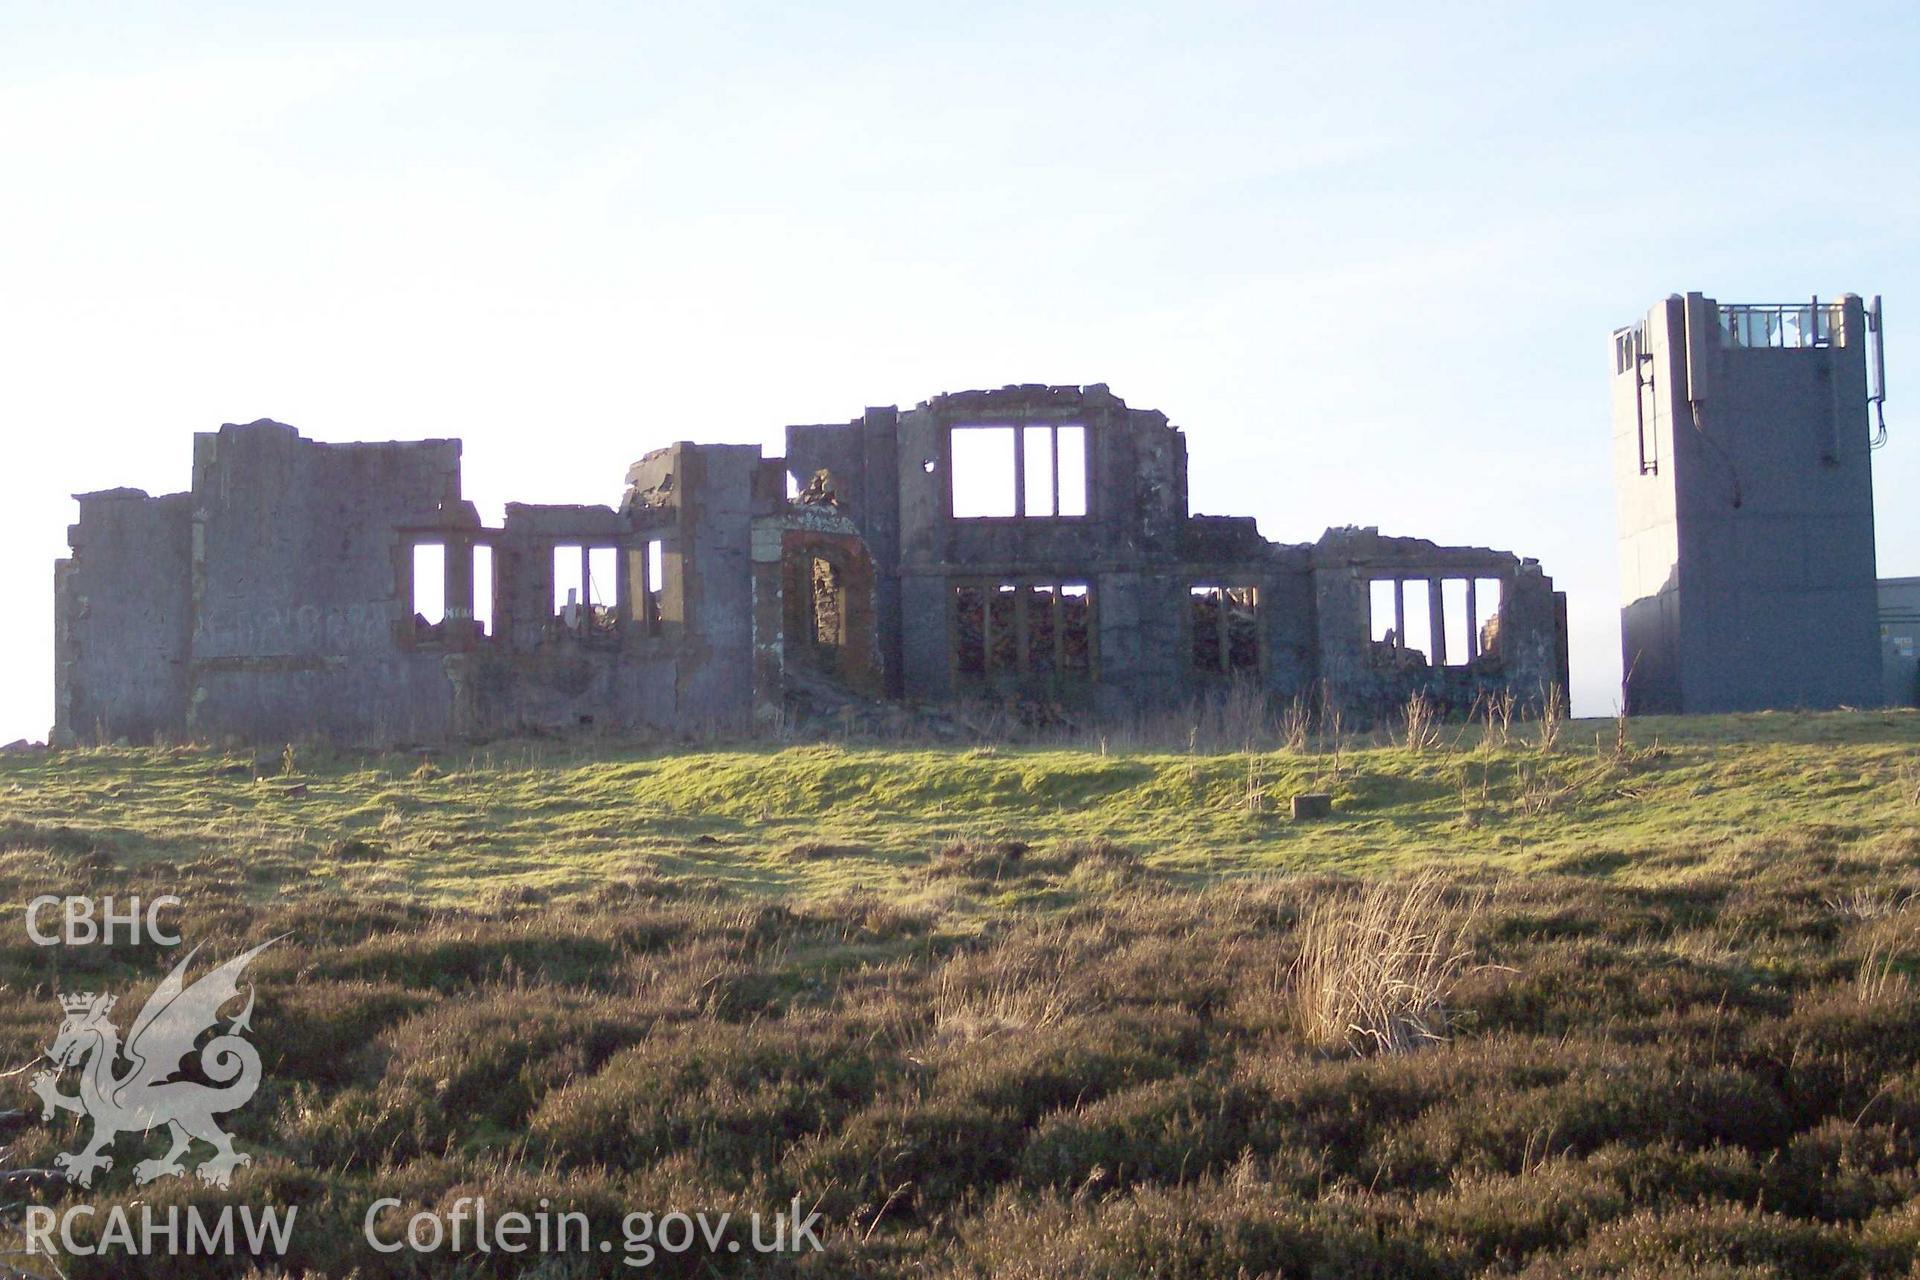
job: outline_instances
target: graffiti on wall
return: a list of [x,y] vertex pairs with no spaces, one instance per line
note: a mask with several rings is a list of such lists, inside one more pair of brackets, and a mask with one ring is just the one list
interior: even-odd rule
[[193,643],[196,657],[241,656],[292,656],[356,651],[378,647],[388,640],[389,610],[379,606],[357,604],[346,606],[270,606],[247,610],[206,609],[198,617]]

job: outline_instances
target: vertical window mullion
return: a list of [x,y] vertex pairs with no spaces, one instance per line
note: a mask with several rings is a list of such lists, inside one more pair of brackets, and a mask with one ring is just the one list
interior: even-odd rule
[[1230,588],[1222,587],[1217,592],[1218,607],[1216,613],[1216,622],[1218,633],[1218,647],[1220,670],[1228,673],[1232,671],[1231,650],[1231,629],[1230,614],[1232,597]]
[[1030,673],[1030,642],[1031,632],[1028,615],[1028,608],[1031,591],[1029,585],[1016,585],[1014,596],[1014,614],[1016,671],[1023,675]]
[[1064,676],[1066,672],[1064,596],[1064,583],[1054,583],[1050,605],[1052,612],[1052,636],[1054,651],[1053,669],[1057,676]]
[[1477,592],[1477,580],[1470,576],[1466,581],[1466,636],[1465,640],[1469,664],[1479,658]]
[[1427,579],[1430,660],[1435,667],[1447,665],[1447,647],[1445,621],[1443,579],[1437,576]]
[[1013,432],[1014,464],[1015,515],[1021,519],[1027,515],[1025,500],[1025,437],[1028,427],[1024,424],[1017,425]]
[[1048,514],[1055,517],[1060,515],[1061,507],[1060,461],[1058,443],[1058,424],[1049,426],[1049,434],[1051,469],[1051,509]]
[[981,671],[982,677],[991,677],[994,672],[994,647],[995,643],[994,604],[997,583],[990,579],[981,579],[979,585],[981,608],[982,660]]

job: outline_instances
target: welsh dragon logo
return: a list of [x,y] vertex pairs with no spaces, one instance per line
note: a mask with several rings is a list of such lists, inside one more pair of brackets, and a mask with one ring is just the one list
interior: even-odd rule
[[[250,1030],[254,994],[249,987],[245,1006],[223,1032],[198,1045],[205,1033],[218,1029],[221,1008],[240,994],[238,982],[244,968],[272,939],[187,984],[183,975],[200,948],[195,947],[162,981],[131,1024],[124,1047],[110,1016],[117,997],[87,993],[60,996],[65,1019],[47,1055],[55,1066],[32,1077],[31,1086],[43,1102],[44,1120],[64,1110],[92,1119],[92,1137],[81,1151],[56,1155],[54,1163],[72,1183],[90,1187],[96,1172],[112,1168],[112,1157],[104,1153],[121,1133],[144,1133],[165,1126],[172,1145],[164,1157],[140,1161],[133,1171],[139,1184],[187,1172],[181,1161],[197,1138],[216,1150],[198,1165],[197,1174],[206,1183],[226,1188],[234,1170],[252,1159],[237,1150],[213,1117],[240,1109],[254,1096],[263,1074],[257,1050],[241,1035]],[[68,1068],[78,1068],[78,1095],[57,1093],[58,1080]],[[211,1083],[181,1078],[183,1061],[199,1046],[198,1073]]]

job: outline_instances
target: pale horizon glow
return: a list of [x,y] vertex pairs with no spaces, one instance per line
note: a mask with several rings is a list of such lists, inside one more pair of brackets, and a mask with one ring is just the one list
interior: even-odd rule
[[1561,6],[1049,5],[570,5],[563,20],[499,4],[154,5],[111,19],[31,2],[0,9],[0,412],[5,430],[5,630],[0,740],[44,738],[52,721],[52,575],[79,492],[126,486],[158,494],[188,488],[193,432],[270,416],[322,441],[462,437],[466,492],[492,524],[506,501],[615,503],[628,463],[673,440],[757,443],[778,454],[785,424],[852,420],[866,407],[1009,383],[1107,384],[1132,406],[1159,409],[1187,431],[1193,511],[1257,517],[1265,537],[1302,543],[1342,524],[1535,556],[1569,596],[1576,712],[1612,711],[1620,668],[1608,388],[1610,333],[1671,292],[1698,289],[1731,303],[1884,294],[1891,444],[1874,457],[1880,575],[1920,572],[1920,274],[1914,235],[1920,18],[1905,5],[1754,4]]

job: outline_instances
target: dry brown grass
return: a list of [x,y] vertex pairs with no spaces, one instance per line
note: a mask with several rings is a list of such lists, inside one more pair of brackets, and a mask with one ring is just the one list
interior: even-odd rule
[[1911,890],[1899,892],[1880,886],[1854,886],[1842,893],[1828,895],[1821,900],[1835,914],[1861,921],[1870,921],[1890,917],[1906,911],[1920,896]]
[[1484,899],[1450,904],[1441,878],[1425,873],[1406,881],[1376,883],[1355,896],[1322,899],[1305,916],[1299,928],[1300,953],[1290,978],[1299,1031],[1310,1042],[1325,1048],[1345,1047],[1356,1053],[1402,1054],[1448,1038],[1451,1026],[1447,1003],[1450,991],[1473,960],[1468,938]]
[[1000,974],[983,983],[968,982],[966,974],[950,966],[941,971],[932,998],[932,1022],[937,1039],[944,1042],[969,1042],[993,1035],[1037,1031],[1057,1025],[1074,1013],[1074,997],[1058,975],[1023,970]]
[[1299,693],[1292,698],[1282,712],[1279,724],[1281,743],[1284,749],[1293,754],[1305,754],[1310,746],[1313,729],[1313,703],[1306,693]]
[[1855,991],[1862,1004],[1879,1004],[1904,998],[1908,992],[1909,979],[1897,966],[1899,956],[1895,951],[1876,944],[1871,946],[1860,963],[1856,974]]
[[1565,692],[1558,683],[1549,683],[1543,690],[1539,711],[1539,730],[1538,745],[1542,754],[1553,754],[1557,749],[1566,723],[1566,703]]
[[1512,725],[1518,706],[1518,701],[1510,688],[1483,696],[1478,703],[1480,715],[1485,725],[1483,745],[1490,749],[1507,747],[1511,740]]
[[1515,803],[1515,811],[1530,817],[1542,816],[1556,811],[1579,795],[1578,787],[1557,780],[1550,773],[1536,772],[1525,766],[1518,773],[1518,793]]
[[1440,710],[1424,693],[1416,692],[1408,698],[1401,716],[1401,744],[1410,752],[1418,754],[1437,746],[1440,740]]
[[1910,757],[1901,762],[1897,774],[1901,793],[1909,807],[1920,808],[1920,757]]
[[[612,1240],[632,1210],[749,1211],[821,1206],[828,1254],[770,1261],[720,1248],[663,1260],[648,1274],[1014,1280],[1061,1276],[1324,1277],[1702,1276],[1920,1276],[1920,827],[1897,781],[1920,718],[1888,715],[1639,723],[1631,770],[1614,764],[1604,724],[1573,730],[1552,756],[1523,728],[1507,750],[1409,752],[1315,718],[1315,740],[1344,750],[1339,820],[1298,829],[1244,812],[1244,798],[1328,784],[1331,760],[1203,755],[1120,762],[1017,747],[882,757],[842,747],[660,760],[574,758],[476,782],[471,763],[417,785],[412,757],[353,771],[306,751],[299,796],[205,755],[71,754],[0,776],[0,908],[16,912],[0,957],[0,1075],[36,1061],[59,1023],[55,993],[81,986],[137,997],[174,962],[160,947],[37,948],[19,929],[19,905],[38,893],[181,894],[180,927],[212,959],[281,937],[251,968],[265,1085],[231,1129],[256,1162],[235,1176],[239,1203],[302,1206],[286,1274],[385,1280],[555,1280],[633,1270],[607,1258],[375,1254],[359,1222],[377,1196],[422,1209],[483,1193],[491,1209],[579,1208]],[[81,1139],[84,1121],[35,1112],[3,1140],[0,1171],[42,1169]],[[52,1203],[148,1203],[130,1137],[98,1188],[47,1190]],[[144,1280],[248,1280],[248,1259],[147,1259]],[[443,904],[420,899],[419,867],[493,881]],[[111,1256],[66,1269],[75,1280],[133,1274]],[[1299,857],[1249,877],[1241,849]],[[1442,866],[1449,880],[1387,883],[1416,864]]]

